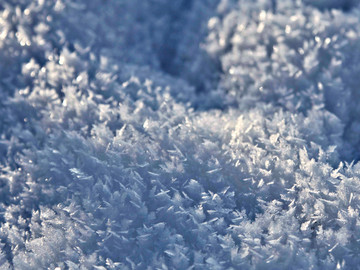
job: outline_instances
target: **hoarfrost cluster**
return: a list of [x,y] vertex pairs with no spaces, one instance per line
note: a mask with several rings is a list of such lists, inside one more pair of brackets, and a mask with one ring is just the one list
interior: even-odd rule
[[0,269],[358,269],[360,262],[360,162],[360,91],[360,2],[355,0],[258,0],[252,1],[238,0],[108,0],[2,0],[0,7]]

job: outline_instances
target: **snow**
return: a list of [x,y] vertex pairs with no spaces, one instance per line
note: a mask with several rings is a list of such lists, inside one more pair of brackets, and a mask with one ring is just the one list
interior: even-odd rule
[[360,82],[360,1],[224,0],[91,0],[2,0],[0,7],[0,269],[359,269],[360,229],[359,209],[360,203],[360,95],[358,89]]

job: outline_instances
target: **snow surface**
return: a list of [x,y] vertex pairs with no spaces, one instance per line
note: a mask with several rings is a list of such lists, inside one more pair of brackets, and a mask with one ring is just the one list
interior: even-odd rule
[[0,269],[360,269],[360,138],[360,1],[354,0],[117,0],[0,0]]

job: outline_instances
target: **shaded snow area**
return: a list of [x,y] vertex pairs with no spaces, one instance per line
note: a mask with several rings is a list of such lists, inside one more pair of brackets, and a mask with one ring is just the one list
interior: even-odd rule
[[360,73],[360,0],[51,0],[0,0],[0,269],[314,269],[360,269]]

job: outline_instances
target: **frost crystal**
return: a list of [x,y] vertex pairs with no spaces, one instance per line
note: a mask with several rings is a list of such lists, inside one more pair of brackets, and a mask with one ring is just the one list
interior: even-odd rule
[[356,0],[253,0],[139,0],[117,1],[4,0],[0,4],[0,269],[357,269],[360,263],[360,222],[359,218],[360,196],[360,95],[358,89],[360,82],[360,2]]

